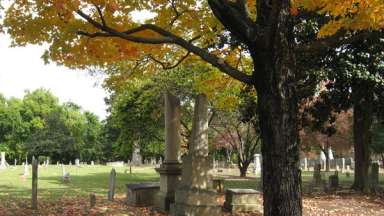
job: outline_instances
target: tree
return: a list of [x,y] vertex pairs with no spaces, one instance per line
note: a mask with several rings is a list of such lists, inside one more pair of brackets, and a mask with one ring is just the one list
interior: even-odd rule
[[[109,63],[123,60],[131,62],[132,68],[146,67],[146,74],[157,69],[149,63],[154,62],[165,68],[171,68],[192,55],[197,56],[237,80],[255,86],[258,96],[258,106],[262,144],[263,163],[264,215],[301,215],[302,211],[298,137],[296,78],[295,52],[321,52],[331,47],[369,36],[363,32],[347,40],[342,37],[350,31],[368,28],[382,28],[383,12],[382,1],[341,1],[337,4],[329,0],[320,1],[314,0],[293,1],[292,8],[290,0],[275,1],[263,0],[241,0],[175,1],[171,0],[147,1],[84,0],[62,1],[64,0],[30,2],[17,0],[6,13],[5,24],[7,31],[18,45],[47,42],[51,48],[44,54],[45,60],[52,60],[71,67],[85,67],[89,65],[103,66]],[[319,12],[330,17],[330,21],[320,29],[319,35],[326,38],[302,44],[295,44],[293,29],[293,16],[299,15],[297,7]],[[228,49],[214,45],[221,34],[226,34],[239,40],[245,48]],[[253,71],[240,71],[245,68],[238,67],[233,59],[239,59],[243,51],[252,57]],[[142,24],[135,22],[129,14],[139,10],[146,10],[153,13],[153,18]],[[137,59],[144,60],[137,64]]]
[[223,146],[225,148],[230,148],[236,155],[237,164],[240,172],[240,177],[246,177],[247,170],[254,157],[255,152],[260,151],[260,141],[259,126],[257,116],[254,112],[249,112],[249,107],[252,107],[255,102],[255,98],[249,95],[249,89],[241,93],[241,104],[234,110],[218,110],[214,111],[214,116],[210,126],[216,133],[216,141],[219,146]]

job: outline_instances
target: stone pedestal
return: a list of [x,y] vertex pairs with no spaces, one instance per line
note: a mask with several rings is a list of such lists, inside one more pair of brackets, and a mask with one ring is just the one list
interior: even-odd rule
[[180,102],[178,98],[168,92],[164,93],[165,105],[165,139],[166,143],[165,148],[165,159],[163,163],[156,170],[160,175],[160,190],[157,194],[155,201],[155,206],[157,210],[164,211],[170,211],[170,205],[175,202],[175,191],[178,186],[181,179],[181,164],[178,159],[179,155],[180,145]]
[[179,184],[181,179],[181,163],[173,163],[167,162],[169,163],[163,163],[160,167],[155,169],[160,175],[160,189],[155,198],[155,208],[161,211],[169,211],[170,209],[170,205],[175,202],[175,192],[176,188]]

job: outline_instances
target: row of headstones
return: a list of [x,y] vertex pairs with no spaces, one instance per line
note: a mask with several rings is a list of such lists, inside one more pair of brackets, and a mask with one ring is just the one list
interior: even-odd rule
[[[329,160],[330,164],[330,168],[335,170],[344,172],[345,171],[349,171],[352,169],[354,169],[354,165],[355,163],[352,157],[347,159],[343,158],[337,158],[339,159],[335,159]],[[301,169],[305,171],[307,171],[311,170],[311,167],[314,171],[316,165],[319,164],[323,170],[326,168],[326,161],[324,160],[320,160],[316,159],[308,160],[308,158],[304,158],[301,162]]]
[[[38,199],[37,201],[38,195],[38,172],[39,162],[33,156],[32,163],[32,209],[37,209],[38,207]],[[113,202],[114,198],[116,183],[116,173],[115,169],[112,169],[110,174],[109,181],[109,182],[108,200]],[[70,180],[69,174],[65,170],[65,165],[61,164],[63,176],[63,181],[65,182],[69,182]],[[94,194],[90,194],[90,207],[94,207],[96,203],[96,198]]]
[[[340,188],[339,187],[338,171],[335,171],[334,175],[330,175],[329,178],[329,182],[328,186],[325,181],[325,180],[322,179],[321,168],[321,164],[317,164],[315,167],[313,175],[313,179],[310,185],[310,191],[312,191],[314,187],[322,187],[325,191],[329,190],[333,190],[334,191]],[[375,189],[379,187],[379,163],[374,162],[376,163],[372,163],[370,167],[369,176],[371,188],[375,190]]]

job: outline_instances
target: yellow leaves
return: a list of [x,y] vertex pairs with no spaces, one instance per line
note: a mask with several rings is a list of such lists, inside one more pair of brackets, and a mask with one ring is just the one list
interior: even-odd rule
[[331,21],[324,25],[320,30],[318,34],[318,37],[324,37],[329,36],[334,34],[339,30],[342,28],[343,24],[344,23],[340,20],[331,20]]
[[324,25],[321,29],[318,36],[323,37],[331,35],[338,31],[339,29],[343,28],[347,30],[378,29],[384,28],[384,0],[336,0],[338,1],[330,0],[294,0],[292,4],[297,7],[300,7],[306,10],[311,11],[316,11],[321,14],[325,15],[331,18],[330,22]]

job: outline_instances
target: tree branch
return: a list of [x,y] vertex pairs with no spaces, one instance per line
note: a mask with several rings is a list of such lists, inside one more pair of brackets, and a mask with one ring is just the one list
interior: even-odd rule
[[331,36],[313,41],[308,43],[296,45],[295,50],[297,52],[307,52],[321,54],[325,52],[330,48],[333,48],[352,43],[365,40],[366,39],[376,36],[376,33],[371,31],[362,31],[353,35],[349,34],[346,30],[341,30]]
[[[96,28],[103,32],[90,33],[82,31],[78,31],[78,34],[91,37],[118,37],[130,41],[139,43],[152,44],[175,44],[198,56],[204,60],[228,75],[244,83],[248,84],[252,84],[252,77],[238,70],[227,63],[222,59],[208,52],[208,51],[194,45],[190,42],[178,36],[155,25],[149,24],[144,24],[138,27],[130,29],[124,32],[120,32],[111,28],[107,26],[104,26],[91,18],[80,10],[77,10],[76,13]],[[145,30],[150,30],[162,36],[155,38],[150,38],[138,37],[131,34],[133,34]]]

